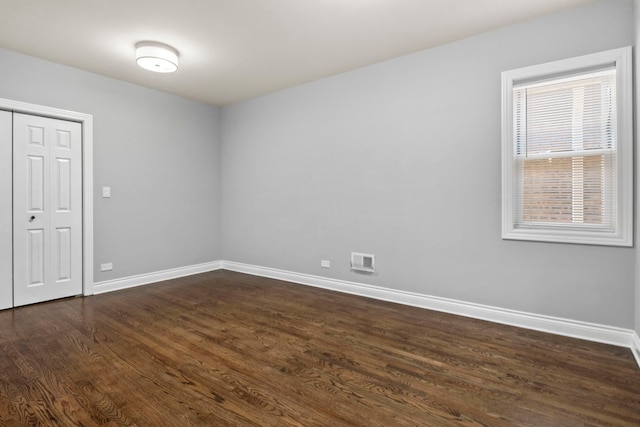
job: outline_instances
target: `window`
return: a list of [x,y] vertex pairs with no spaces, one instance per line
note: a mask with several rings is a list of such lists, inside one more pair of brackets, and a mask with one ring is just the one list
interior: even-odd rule
[[504,72],[502,76],[503,103],[502,108],[503,134],[502,238],[507,239],[625,246],[632,246],[632,129],[631,48],[623,48],[581,57]]

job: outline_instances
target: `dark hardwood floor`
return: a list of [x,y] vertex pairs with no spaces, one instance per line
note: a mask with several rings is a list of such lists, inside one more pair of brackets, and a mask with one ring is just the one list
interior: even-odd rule
[[92,297],[68,299],[0,312],[0,426],[58,425],[63,426],[352,426],[640,426],[640,371],[628,349],[582,341],[226,271],[218,271]]

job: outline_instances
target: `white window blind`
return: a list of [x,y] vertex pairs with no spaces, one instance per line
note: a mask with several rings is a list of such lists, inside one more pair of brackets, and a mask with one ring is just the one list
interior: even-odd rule
[[514,188],[513,207],[515,227],[553,227],[574,229],[581,228],[605,231],[616,231],[616,171],[617,151],[616,68],[603,69],[572,76],[513,86],[513,146],[514,167],[518,181]]

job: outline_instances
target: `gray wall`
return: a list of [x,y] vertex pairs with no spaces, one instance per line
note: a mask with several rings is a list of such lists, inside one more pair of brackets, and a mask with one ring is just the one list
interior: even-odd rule
[[[94,122],[94,236],[95,282],[219,260],[221,256],[220,219],[220,112],[218,108],[12,52],[0,49],[0,98],[8,99],[92,114]],[[100,273],[98,264],[108,262],[115,264],[112,272]],[[101,198],[101,186],[111,186],[111,199]],[[11,209],[4,205],[0,209]]]
[[[500,73],[505,70],[634,44],[632,1],[608,0],[541,18],[224,108],[222,114],[222,233],[224,258],[228,260],[358,282],[523,311],[628,328],[634,326],[634,249],[578,245],[507,241],[500,239],[500,168]],[[349,255],[352,250],[376,254],[378,273],[374,276],[357,275],[349,271]],[[320,258],[332,261],[331,270],[320,269]]]

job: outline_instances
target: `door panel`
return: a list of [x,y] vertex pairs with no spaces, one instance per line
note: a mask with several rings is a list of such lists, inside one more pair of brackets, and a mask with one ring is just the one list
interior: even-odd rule
[[32,213],[40,213],[44,212],[44,169],[45,158],[42,156],[27,156],[28,167],[27,196],[28,203],[27,210]]
[[29,273],[27,284],[28,287],[43,285],[45,276],[45,265],[44,261],[45,257],[45,244],[44,229],[32,229],[27,230],[28,242],[28,250],[27,265]]
[[58,158],[56,161],[56,176],[57,182],[53,189],[58,193],[54,197],[55,202],[56,200],[55,208],[58,212],[71,210],[71,206],[70,202],[71,196],[71,162],[67,159],[62,159]]
[[71,228],[58,228],[56,231],[56,239],[57,245],[56,258],[57,262],[55,263],[56,271],[55,277],[57,282],[69,280],[71,279],[71,266],[72,264],[71,259],[72,255],[71,246]]
[[13,177],[14,181],[13,202],[14,282],[14,306],[18,306],[75,295],[82,293],[82,204],[81,127],[79,123],[14,113],[13,118]]

